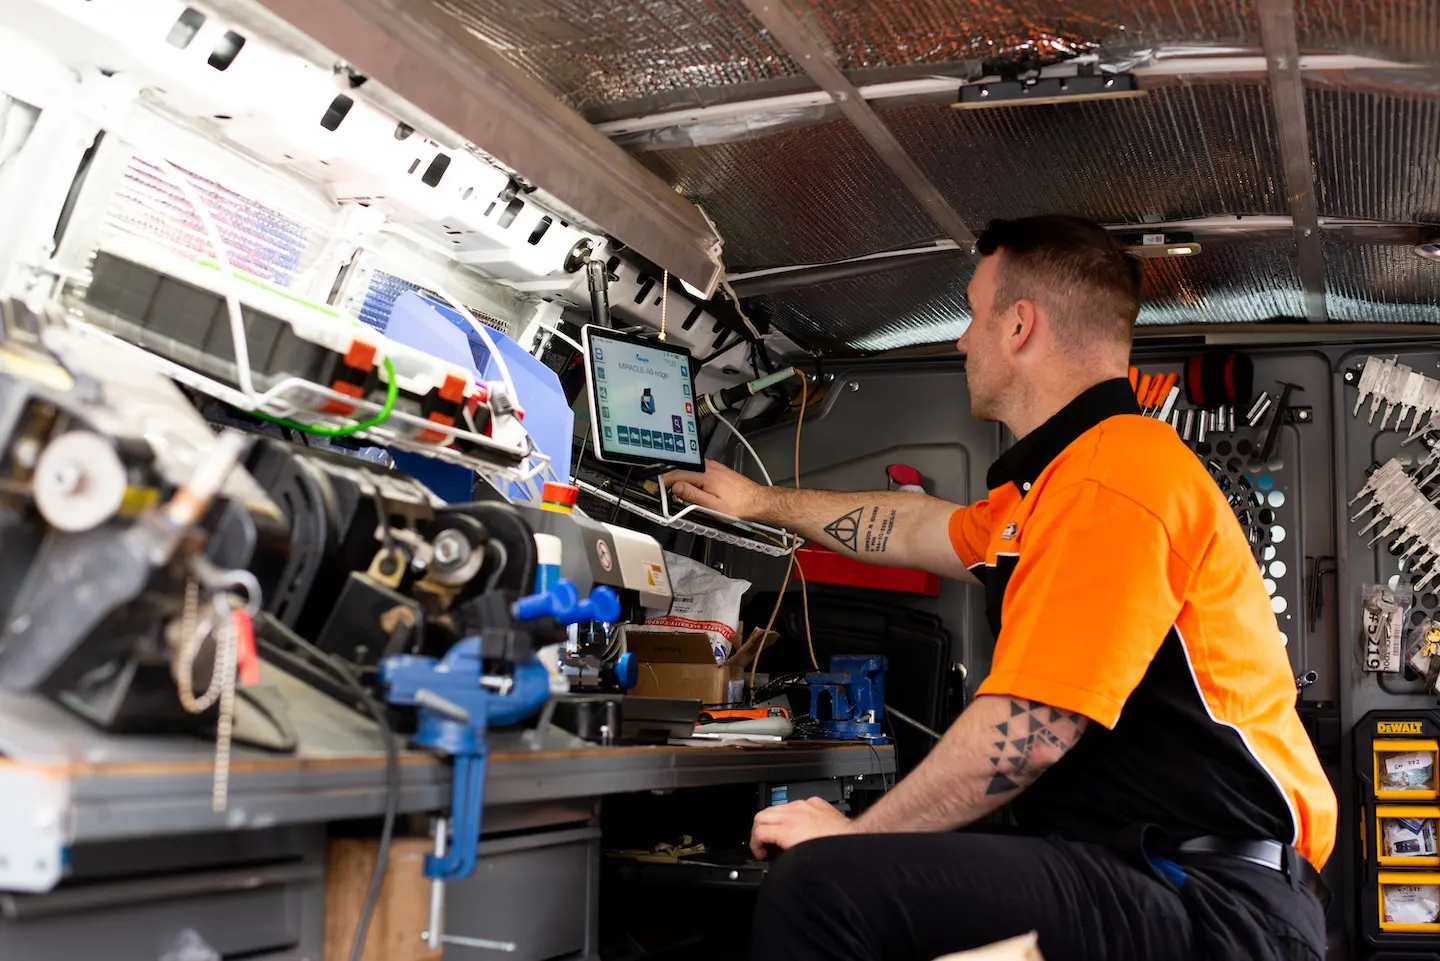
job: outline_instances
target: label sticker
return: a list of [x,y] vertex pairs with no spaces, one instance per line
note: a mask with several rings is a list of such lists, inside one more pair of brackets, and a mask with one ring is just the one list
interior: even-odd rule
[[1382,735],[1411,734],[1417,735],[1422,734],[1422,722],[1417,721],[1383,721],[1377,722],[1377,733]]
[[788,803],[788,786],[780,786],[776,787],[772,787],[770,793],[770,801],[771,805],[776,805]]
[[1386,758],[1384,763],[1386,771],[1391,774],[1400,774],[1423,769],[1433,765],[1433,759],[1430,754],[1417,752],[1390,756]]
[[597,558],[603,570],[608,571],[612,570],[613,562],[609,548],[607,544],[604,540],[597,540],[596,545],[596,552]]

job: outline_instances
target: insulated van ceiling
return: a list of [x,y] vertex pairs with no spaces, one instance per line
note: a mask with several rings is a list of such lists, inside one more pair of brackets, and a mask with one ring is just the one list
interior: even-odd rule
[[[1260,23],[1272,0],[1139,0],[789,0],[789,7],[857,86],[941,76],[953,78],[954,90],[868,102],[973,233],[990,219],[1048,212],[1074,213],[1117,227],[1222,218],[1290,217],[1285,167]],[[720,104],[740,104],[720,122],[677,121],[671,128],[617,138],[642,163],[706,211],[722,234],[728,271],[830,262],[931,243],[945,235],[849,120],[822,104],[776,114],[764,101],[819,88],[741,0],[436,0],[457,31],[469,31],[594,124]],[[1319,222],[1341,217],[1409,227],[1419,236],[1440,220],[1440,68],[1440,3],[1435,0],[1294,0],[1294,38],[1305,61],[1303,97]],[[876,350],[949,340],[963,330],[969,263],[957,258],[760,295],[753,306],[798,342],[823,351]],[[1203,237],[1201,255],[1148,262],[1142,324],[1255,322],[1307,316],[1295,232],[1286,228]],[[1324,306],[1331,322],[1437,322],[1437,264],[1414,256],[1408,243],[1371,243],[1322,228]],[[1060,65],[1082,54],[1097,57],[1101,70],[1137,70],[1143,97],[959,111],[950,107],[963,80]],[[1183,72],[1171,66],[1178,56],[1206,68]]]

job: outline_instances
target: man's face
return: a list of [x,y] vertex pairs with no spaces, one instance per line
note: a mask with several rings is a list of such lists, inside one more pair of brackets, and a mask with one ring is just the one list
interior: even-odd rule
[[1013,324],[1014,304],[998,312],[994,310],[1000,257],[998,253],[981,259],[969,285],[967,293],[972,315],[971,323],[957,343],[957,348],[967,356],[966,371],[972,417],[983,420],[999,420],[1004,409],[1000,401],[1015,373],[1005,343],[1009,327]]

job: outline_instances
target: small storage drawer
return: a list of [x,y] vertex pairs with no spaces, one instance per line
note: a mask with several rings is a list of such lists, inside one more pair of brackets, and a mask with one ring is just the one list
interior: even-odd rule
[[1382,800],[1424,800],[1437,798],[1437,756],[1440,752],[1440,746],[1435,739],[1411,740],[1376,738],[1372,743],[1375,798]]
[[[468,879],[447,885],[445,912],[445,961],[492,961],[501,956],[507,961],[546,961],[595,949],[589,942],[598,907],[599,827],[584,827],[483,840],[475,874]],[[465,944],[465,938],[515,944],[513,954]]]
[[1379,927],[1381,931],[1391,933],[1440,933],[1440,873],[1382,872],[1378,876],[1379,898]]
[[1378,863],[1385,866],[1413,868],[1426,867],[1440,867],[1440,852],[1437,848],[1437,826],[1440,822],[1440,806],[1416,806],[1378,805],[1375,811],[1375,833]]

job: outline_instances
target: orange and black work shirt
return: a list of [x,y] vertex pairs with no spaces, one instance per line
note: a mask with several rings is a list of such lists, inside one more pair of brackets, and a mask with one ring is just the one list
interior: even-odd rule
[[985,585],[988,617],[997,640],[991,673],[976,693],[1023,698],[1081,714],[1093,721],[1077,745],[1014,803],[1015,817],[1028,830],[1080,840],[1108,841],[1142,825],[1158,825],[1176,842],[1199,836],[1278,840],[1293,845],[1318,869],[1333,850],[1337,802],[1295,709],[1296,687],[1275,615],[1247,539],[1217,485],[1168,423],[1140,417],[1132,389],[1122,378],[1092,387],[1001,456],[988,473],[989,499],[954,513],[948,529],[957,554]]

